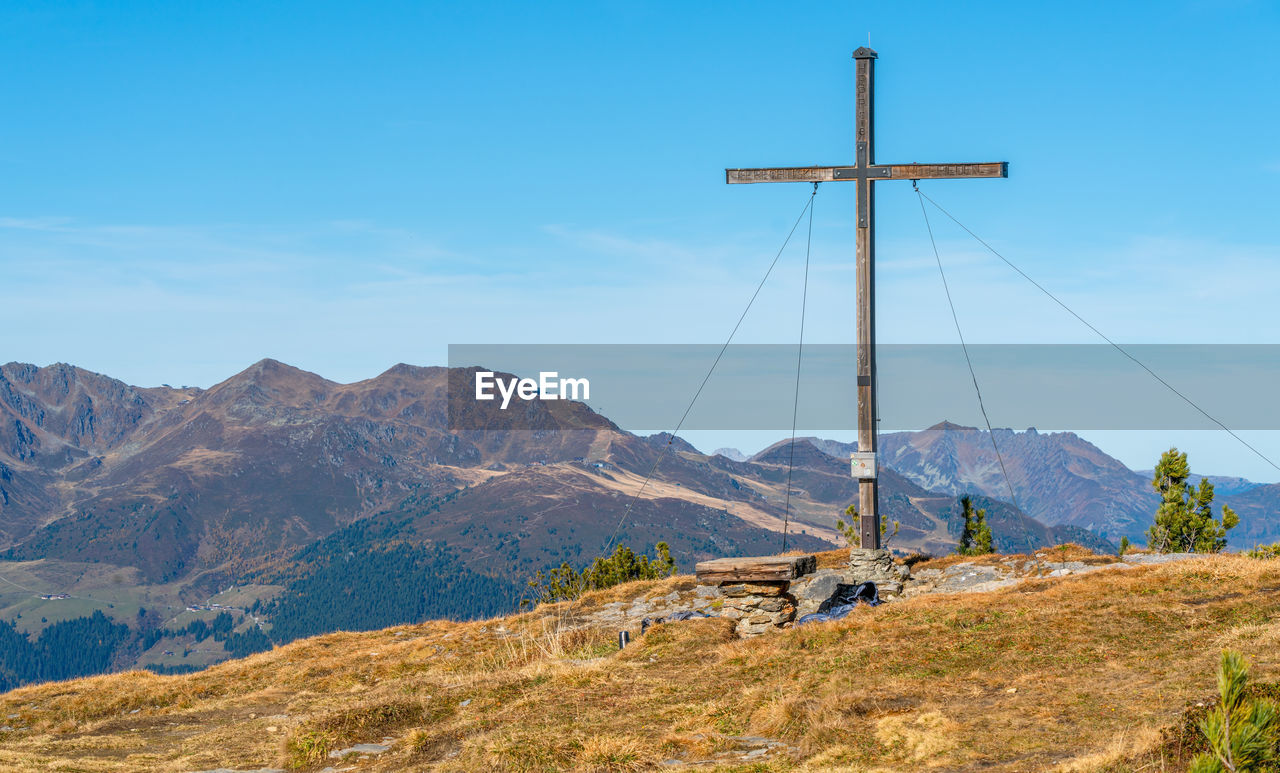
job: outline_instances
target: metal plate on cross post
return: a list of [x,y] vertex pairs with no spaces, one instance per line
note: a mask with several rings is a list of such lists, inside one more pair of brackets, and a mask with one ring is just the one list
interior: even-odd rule
[[851,452],[851,473],[853,478],[861,480],[872,480],[876,479],[876,452]]

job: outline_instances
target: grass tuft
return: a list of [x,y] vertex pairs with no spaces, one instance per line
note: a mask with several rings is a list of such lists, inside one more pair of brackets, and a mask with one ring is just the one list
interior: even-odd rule
[[335,741],[330,734],[317,731],[308,731],[288,739],[285,744],[286,768],[297,769],[317,765],[327,760],[329,755],[335,748]]
[[632,773],[653,768],[658,761],[650,748],[646,743],[630,737],[614,735],[596,735],[585,740],[576,754],[574,762],[575,769],[597,773]]

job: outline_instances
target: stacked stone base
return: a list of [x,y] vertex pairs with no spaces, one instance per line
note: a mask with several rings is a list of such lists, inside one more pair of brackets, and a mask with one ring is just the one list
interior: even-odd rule
[[788,594],[789,583],[784,581],[723,584],[719,589],[723,604],[719,616],[735,620],[737,635],[744,637],[762,634],[770,629],[784,626],[794,620],[796,608],[795,599]]
[[847,574],[851,583],[874,582],[881,598],[891,599],[902,593],[904,583],[910,571],[907,567],[895,564],[889,551],[885,549],[870,549],[854,548],[850,550],[849,568]]
[[890,553],[884,549],[872,550],[852,549],[847,570],[816,570],[810,567],[803,570],[803,576],[789,581],[722,582],[715,591],[718,601],[712,604],[717,616],[734,620],[737,634],[741,637],[757,636],[773,629],[790,626],[799,616],[814,612],[835,593],[839,584],[857,584],[869,581],[874,582],[882,599],[891,600],[899,596],[910,573],[907,567],[895,564]]

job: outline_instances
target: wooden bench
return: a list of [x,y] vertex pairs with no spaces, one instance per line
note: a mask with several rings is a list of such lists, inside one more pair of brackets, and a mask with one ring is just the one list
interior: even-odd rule
[[697,581],[704,584],[751,582],[769,582],[788,581],[797,579],[816,570],[816,557],[812,555],[794,556],[739,557],[714,559],[697,563],[695,568]]

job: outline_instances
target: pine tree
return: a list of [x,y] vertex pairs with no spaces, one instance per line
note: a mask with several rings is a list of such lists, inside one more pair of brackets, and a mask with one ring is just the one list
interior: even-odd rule
[[1239,523],[1239,518],[1230,507],[1223,506],[1221,522],[1216,519],[1212,511],[1215,487],[1205,478],[1201,478],[1198,488],[1187,483],[1191,474],[1186,453],[1172,448],[1163,454],[1155,469],[1152,485],[1160,493],[1162,501],[1155,516],[1155,522],[1147,533],[1149,547],[1158,552],[1195,552],[1208,553],[1219,552],[1227,545],[1226,532]]
[[957,552],[962,555],[975,556],[993,553],[993,537],[990,527],[987,523],[985,509],[974,509],[971,498],[967,495],[961,498],[962,514],[964,520],[960,538],[957,548]]

